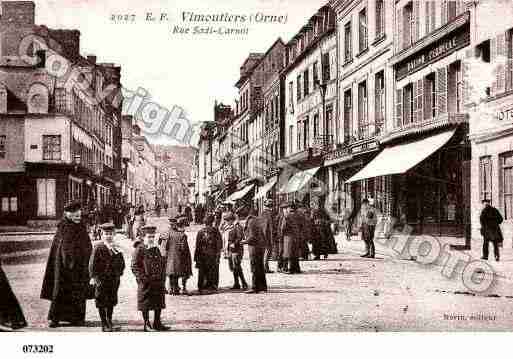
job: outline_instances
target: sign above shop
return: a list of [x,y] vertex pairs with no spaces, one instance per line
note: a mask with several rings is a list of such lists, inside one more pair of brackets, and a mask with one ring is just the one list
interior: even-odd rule
[[513,108],[508,108],[510,109],[505,109],[497,112],[497,119],[501,121],[504,121],[513,122]]
[[428,46],[401,62],[397,64],[396,79],[399,80],[452,53],[457,50],[462,48],[470,44],[470,36],[469,27],[465,26],[457,32],[448,35]]

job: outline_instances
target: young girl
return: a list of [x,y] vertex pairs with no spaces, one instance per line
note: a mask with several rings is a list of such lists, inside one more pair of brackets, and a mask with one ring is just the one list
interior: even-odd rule
[[120,328],[114,327],[112,322],[113,308],[118,304],[118,291],[121,277],[125,268],[125,261],[122,253],[115,245],[113,241],[114,225],[110,223],[101,225],[102,241],[94,247],[89,266],[90,275],[94,282],[95,286],[95,300],[102,324],[102,331],[107,332],[111,332]]
[[[138,289],[137,295],[138,303],[138,310],[142,312],[144,323],[144,331],[163,331],[169,329],[161,323],[161,310],[165,308],[165,272],[164,261],[159,248],[155,239],[156,226],[145,226],[141,229],[144,234],[143,242],[136,240],[134,244],[135,249],[132,261],[132,270],[136,278]],[[154,322],[152,326],[149,320],[149,311],[154,310]]]

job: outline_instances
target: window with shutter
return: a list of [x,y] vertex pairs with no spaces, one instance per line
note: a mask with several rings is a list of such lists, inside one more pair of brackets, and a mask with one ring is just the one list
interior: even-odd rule
[[368,31],[367,26],[367,15],[366,10],[365,8],[360,11],[359,16],[359,52],[361,52],[367,49],[368,40],[367,31]]
[[396,92],[396,127],[401,127],[403,119],[403,107],[402,102],[403,96],[402,89],[397,89]]
[[508,30],[506,33],[506,86],[506,91],[513,90],[513,30]]
[[436,30],[436,3],[435,1],[431,1],[430,3],[431,7],[430,12],[430,20],[431,28],[430,32],[434,31],[435,28]]
[[506,87],[505,88],[506,78],[506,38],[505,33],[502,33],[497,36],[497,54],[495,66],[496,74],[496,93],[499,94],[504,92]]
[[411,112],[411,122],[417,122],[417,113],[418,115],[417,106],[417,95],[418,91],[417,87],[417,83],[415,80],[412,84],[412,90],[413,88],[412,95],[412,100],[413,104]]
[[462,105],[464,106],[470,103],[471,99],[472,90],[471,83],[470,79],[468,77],[470,74],[470,62],[474,55],[474,49],[467,49],[465,52],[465,58],[462,62],[461,68],[462,74],[461,73],[462,85]]
[[397,28],[395,33],[394,33],[396,48],[396,52],[400,52],[403,48],[402,43],[403,45],[403,21],[402,12],[403,14],[402,8],[396,11],[396,26]]
[[415,42],[420,39],[421,35],[420,30],[420,1],[416,1],[413,3],[414,7],[413,15],[414,27],[414,32],[413,41],[411,42]]
[[445,67],[437,69],[436,83],[437,81],[437,116],[447,113],[447,69]]
[[431,1],[427,1],[424,3],[425,7],[425,15],[424,20],[425,18],[425,33],[426,35],[430,33],[431,32],[430,23],[430,5]]
[[[496,70],[495,65],[497,62],[497,38],[495,37],[490,39],[490,63],[494,66],[494,70]],[[490,96],[496,96],[497,92],[497,76],[494,75],[491,83],[490,90]]]
[[446,0],[442,0],[441,5],[441,25],[443,25],[447,23],[448,19],[447,14],[447,9],[448,3]]
[[421,79],[417,81],[417,91],[416,95],[417,99],[417,122],[422,122],[423,120],[423,80]]
[[403,9],[403,44],[402,49],[410,47],[413,42],[413,31],[414,33],[413,26],[413,6],[411,1]]
[[449,22],[456,18],[457,14],[457,1],[453,0],[449,0],[447,4],[447,21]]
[[344,92],[344,137],[345,141],[349,141],[351,139],[352,133],[352,110],[353,112],[352,105],[352,91],[349,89]]
[[385,16],[384,11],[385,7],[384,4],[384,0],[376,0],[375,9],[376,7],[376,23],[375,30],[376,36],[374,38],[379,39],[385,35],[384,27],[385,21]]
[[384,71],[381,71],[375,75],[375,122],[376,134],[379,134],[382,130],[383,125],[384,121],[385,107],[385,98],[384,93],[385,89],[384,84]]
[[436,115],[436,100],[435,73],[431,73],[425,77],[424,82],[424,119],[429,120],[434,119]]

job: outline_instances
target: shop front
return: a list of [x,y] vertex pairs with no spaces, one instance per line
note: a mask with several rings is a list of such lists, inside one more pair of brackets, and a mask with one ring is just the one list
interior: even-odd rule
[[469,194],[470,190],[469,171],[470,148],[465,140],[467,131],[465,125],[448,129],[443,129],[389,144],[364,168],[348,180],[346,184],[374,180],[374,190],[377,209],[385,216],[391,226],[408,224],[413,230],[412,234],[424,234],[439,237],[454,237],[450,244],[459,245],[467,245],[467,226],[469,222]]

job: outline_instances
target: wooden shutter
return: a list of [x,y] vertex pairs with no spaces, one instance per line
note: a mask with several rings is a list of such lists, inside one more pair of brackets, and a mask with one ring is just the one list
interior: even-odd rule
[[434,30],[437,26],[436,25],[436,3],[435,1],[431,1],[430,4],[431,4],[430,15],[430,21],[431,27],[430,32]]
[[413,4],[413,19],[415,23],[414,28],[414,41],[417,41],[420,37],[420,1],[414,1]]
[[433,102],[430,85],[430,81],[424,81],[424,96],[425,100],[424,105],[424,118],[427,119],[431,119],[432,117],[431,111],[432,107],[432,100]]
[[474,49],[473,48],[465,50],[465,57],[461,63],[461,67],[462,75],[461,73],[463,83],[462,90],[462,103],[463,107],[470,103],[471,99],[472,90],[471,86],[471,82],[469,78],[470,74],[470,62],[474,55]]
[[441,3],[441,25],[443,25],[447,23],[447,14],[448,16],[447,7],[447,2],[448,1],[444,0]]
[[425,4],[425,33],[426,35],[430,33],[430,6],[431,1],[427,1],[423,4]]
[[412,86],[412,94],[411,94],[413,102],[413,107],[412,112],[410,115],[410,122],[417,122],[417,93],[418,91],[417,86],[417,82],[415,81],[413,81]]
[[402,89],[397,89],[396,92],[396,127],[401,127],[403,114],[402,113],[402,106],[403,106],[402,102],[402,98],[403,94],[402,93]]
[[417,90],[416,94],[417,100],[417,122],[422,122],[423,120],[423,80],[421,79],[417,81]]
[[494,37],[490,39],[490,63],[494,71],[491,84],[490,87],[490,96],[496,96],[497,92],[497,84],[496,67],[495,69],[497,58],[497,39],[498,38]]
[[401,8],[396,11],[396,21],[397,31],[395,35],[396,39],[395,44],[396,42],[396,51],[399,52],[403,49],[403,27],[402,8]]
[[505,77],[506,85],[506,90],[508,91],[513,89],[513,57],[512,59],[513,51],[513,43],[512,32],[513,30],[508,30],[506,33],[506,40],[505,44],[506,48],[506,65],[505,63],[506,69],[505,68],[506,75],[506,79]]
[[497,82],[496,90],[498,94],[505,92],[506,74],[506,38],[505,33],[502,33],[497,36],[497,55],[495,67],[496,71],[496,84]]
[[437,116],[447,113],[447,68],[444,67],[437,69],[436,80],[437,102]]

